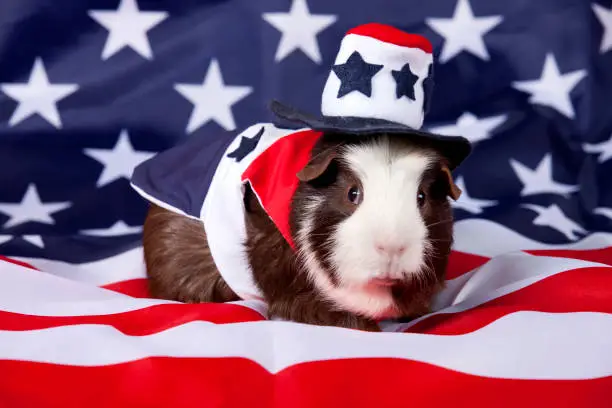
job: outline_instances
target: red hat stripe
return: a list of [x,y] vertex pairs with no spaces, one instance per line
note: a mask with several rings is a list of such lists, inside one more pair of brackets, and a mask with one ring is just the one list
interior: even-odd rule
[[416,34],[407,33],[396,28],[388,25],[377,23],[368,23],[353,28],[345,34],[353,34],[371,37],[381,41],[405,47],[418,48],[428,53],[432,53],[433,48],[428,39],[420,35]]

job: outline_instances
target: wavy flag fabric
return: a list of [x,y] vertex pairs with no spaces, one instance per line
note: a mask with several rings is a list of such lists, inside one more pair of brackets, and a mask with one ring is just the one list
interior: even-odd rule
[[[562,0],[495,2],[483,0],[375,1],[271,0],[174,1],[116,0],[65,0],[61,2],[2,0],[0,10],[0,256],[0,407],[406,407],[612,407],[612,40],[612,3],[604,1]],[[374,20],[429,37],[436,53],[435,86],[424,128],[441,133],[465,135],[474,145],[474,151],[454,175],[463,195],[455,205],[455,241],[445,289],[435,300],[434,312],[410,323],[386,323],[381,334],[268,319],[264,302],[244,301],[228,304],[184,304],[150,298],[146,289],[140,235],[147,204],[128,184],[134,167],[151,155],[193,138],[213,138],[273,119],[266,105],[272,97],[318,112],[321,90],[343,34],[350,28]]]

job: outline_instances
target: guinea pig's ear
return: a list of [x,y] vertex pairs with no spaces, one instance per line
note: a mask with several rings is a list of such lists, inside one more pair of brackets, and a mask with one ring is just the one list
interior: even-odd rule
[[312,157],[306,165],[297,174],[298,180],[305,182],[313,180],[317,178],[322,175],[329,166],[332,160],[337,157],[337,151],[335,147],[331,147],[323,151]]
[[452,199],[456,201],[460,196],[462,192],[462,191],[454,182],[451,172],[447,166],[442,166],[442,171],[445,175],[447,179],[449,186],[449,195]]

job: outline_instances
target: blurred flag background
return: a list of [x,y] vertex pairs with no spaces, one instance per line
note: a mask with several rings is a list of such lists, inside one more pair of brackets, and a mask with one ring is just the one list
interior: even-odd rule
[[511,3],[471,0],[326,2],[317,0],[216,1],[104,0],[47,2],[6,0],[0,6],[0,253],[12,256],[37,257],[81,263],[117,254],[137,245],[147,204],[131,190],[128,179],[135,164],[190,137],[213,138],[221,132],[237,132],[256,122],[274,120],[267,106],[274,97],[317,113],[322,89],[343,35],[350,27],[372,21],[385,23],[426,36],[434,44],[436,56],[434,95],[424,127],[443,133],[464,135],[474,143],[474,153],[456,173],[457,184],[466,191],[455,209],[458,220],[486,225],[487,230],[513,242],[521,237],[547,244],[566,244],[582,240],[590,234],[612,231],[612,72],[612,13],[608,4],[573,0],[516,1]]

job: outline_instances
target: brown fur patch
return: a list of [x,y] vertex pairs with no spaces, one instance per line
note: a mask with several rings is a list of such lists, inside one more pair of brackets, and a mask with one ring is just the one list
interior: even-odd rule
[[143,229],[143,242],[149,289],[152,296],[158,298],[175,300],[187,303],[208,302],[225,302],[239,300],[238,296],[232,291],[222,278],[214,263],[207,244],[206,236],[202,223],[198,221],[151,204]]

